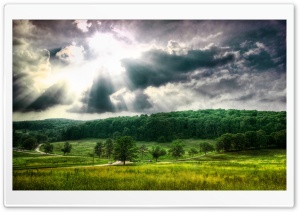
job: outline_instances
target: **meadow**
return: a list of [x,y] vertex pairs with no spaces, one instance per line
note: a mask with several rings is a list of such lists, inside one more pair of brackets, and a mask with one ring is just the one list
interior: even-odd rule
[[[80,140],[70,140],[69,142],[72,146],[72,150],[71,152],[66,155],[68,156],[78,156],[87,157],[92,153],[97,142],[99,141],[103,143],[107,140],[105,139],[84,139]],[[196,148],[198,151],[199,147],[199,143],[201,142],[205,142],[214,143],[214,140],[210,139],[184,139],[185,147],[184,147],[187,151],[191,148]],[[138,143],[137,141],[137,147],[139,147],[143,145],[146,145],[149,150],[153,146],[158,145],[162,147],[163,148],[168,149],[172,146],[170,142],[163,143],[159,143],[154,141],[147,142],[143,141],[139,141]],[[54,142],[53,145],[53,154],[62,155],[63,155],[62,151],[61,150],[63,147],[65,142]],[[169,155],[164,155],[166,156],[162,156],[158,159],[161,161],[170,160],[174,159]],[[147,160],[152,160],[152,155],[148,154],[142,159]],[[190,158],[186,150],[186,154],[182,157],[185,158]],[[41,148],[42,152],[43,150],[43,145]],[[139,158],[140,160],[143,158]]]
[[[149,154],[144,157],[144,160],[123,166],[119,165],[107,165],[110,160],[103,158],[93,158],[88,156],[99,139],[87,139],[78,141],[70,141],[73,147],[71,153],[66,156],[62,156],[61,148],[63,142],[54,143],[54,153],[61,155],[40,155],[25,153],[14,152],[13,163],[13,189],[16,190],[286,190],[286,150],[282,149],[268,149],[221,153],[210,152],[206,155],[200,153],[191,157],[187,154],[178,161],[175,160],[169,155],[159,158],[159,162],[147,162],[152,158]],[[190,139],[185,141],[185,151],[194,146],[198,150],[199,140]],[[155,142],[138,142],[138,147],[145,143],[149,149],[152,145],[159,144]],[[159,143],[164,148],[169,148],[170,143]],[[205,140],[209,142],[214,141]]]

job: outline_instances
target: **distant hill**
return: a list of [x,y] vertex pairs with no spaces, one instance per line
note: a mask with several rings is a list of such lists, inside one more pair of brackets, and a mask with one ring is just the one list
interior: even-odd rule
[[67,119],[61,118],[55,118],[51,119],[40,120],[28,121],[14,121],[13,124],[13,129],[16,130],[21,130],[21,129],[25,130],[36,131],[43,130],[56,129],[60,129],[66,127],[66,126],[75,125],[80,123],[84,123],[84,121]]
[[25,132],[32,131],[42,132],[50,138],[55,136],[55,140],[66,140],[88,138],[112,138],[124,135],[132,136],[135,140],[153,141],[168,142],[174,139],[189,138],[214,139],[226,133],[244,133],[248,131],[254,131],[263,130],[267,135],[282,130],[286,130],[286,112],[263,111],[249,110],[243,110],[207,109],[209,110],[185,111],[180,111],[128,117],[118,117],[89,121],[84,121],[64,119],[51,119],[32,121],[27,121],[13,122],[13,127],[14,131],[21,131]]

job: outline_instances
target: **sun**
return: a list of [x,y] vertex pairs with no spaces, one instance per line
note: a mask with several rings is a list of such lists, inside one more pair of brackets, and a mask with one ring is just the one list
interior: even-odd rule
[[127,43],[126,43],[121,40],[116,39],[112,34],[104,33],[96,33],[94,36],[89,39],[88,40],[89,47],[94,55],[96,55],[96,61],[95,66],[96,66],[101,69],[107,71],[108,73],[109,74],[113,76],[121,74],[124,70],[124,69],[121,64],[121,60],[126,57],[128,56],[128,52],[129,47]]

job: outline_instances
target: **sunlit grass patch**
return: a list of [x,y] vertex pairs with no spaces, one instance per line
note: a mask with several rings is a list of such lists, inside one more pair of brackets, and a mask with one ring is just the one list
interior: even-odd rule
[[259,157],[254,160],[248,155],[248,159],[243,156],[243,161],[238,157],[234,160],[218,160],[218,157],[210,161],[196,161],[168,163],[138,163],[125,166],[112,166],[72,168],[65,168],[29,170],[14,170],[13,175],[13,188],[16,190],[286,190],[286,169],[285,158],[281,157],[280,150],[277,157],[270,157],[272,163],[267,163],[265,156]]

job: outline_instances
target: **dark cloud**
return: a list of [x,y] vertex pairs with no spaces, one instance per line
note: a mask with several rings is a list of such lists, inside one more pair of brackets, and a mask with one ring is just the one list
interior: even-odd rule
[[234,77],[230,78],[221,77],[217,80],[213,81],[209,81],[203,84],[199,85],[194,85],[190,86],[190,88],[205,97],[211,98],[215,98],[215,97],[230,93],[232,94],[235,93],[240,92],[242,91],[244,86],[240,82],[238,77]]
[[238,89],[240,89],[242,85],[239,83],[239,79],[236,77],[232,78],[221,78],[215,85],[216,90],[222,90],[224,92],[228,93],[234,91],[232,90],[238,91]]
[[26,43],[23,39],[13,38],[13,46],[17,46],[26,45]]
[[[124,111],[145,113],[184,109],[192,105],[197,109],[204,107],[224,106],[242,108],[256,107],[265,109],[269,107],[273,109],[283,108],[286,103],[285,91],[286,87],[286,21],[276,20],[139,20],[90,20],[81,22],[73,20],[22,20],[13,22],[13,110],[21,112],[30,111],[42,111],[58,105],[71,103],[70,98],[70,90],[66,85],[59,83],[47,88],[51,80],[66,76],[72,81],[72,73],[86,73],[95,73],[100,69],[111,73],[103,73],[94,79],[89,89],[79,98],[75,99],[68,111],[75,113],[116,113]],[[138,51],[145,47],[144,53],[138,58],[134,58],[129,54],[120,61],[126,72],[111,70],[110,63],[105,61],[94,45],[102,45],[88,41],[97,39],[96,33],[104,33],[108,38],[117,40],[116,45],[120,44]],[[81,52],[75,54],[70,50],[71,46],[81,48]],[[108,46],[108,51],[114,51],[113,47]],[[112,55],[112,59],[116,60],[116,65],[120,62]],[[110,54],[104,55],[109,58]],[[45,92],[40,92],[46,88]]]
[[137,59],[123,59],[123,65],[126,69],[127,74],[132,83],[132,88],[145,88],[149,86],[159,86],[164,84],[168,82],[174,82],[188,79],[186,73],[193,71],[199,68],[212,68],[223,65],[230,62],[234,61],[234,55],[230,53],[219,55],[223,50],[213,45],[211,48],[203,50],[192,50],[188,51],[186,55],[178,55],[170,54],[161,50],[155,50],[149,51],[144,53],[141,58]]
[[276,67],[276,65],[272,59],[270,55],[267,51],[262,51],[258,54],[252,54],[248,56],[245,57],[246,60],[245,65],[251,69],[251,70],[262,71],[267,71]]
[[27,74],[23,73],[13,74],[13,111],[21,111],[29,104],[30,104],[32,96],[36,96],[37,93],[35,89],[31,86],[33,83],[32,79]]
[[279,102],[280,103],[286,103],[286,96],[280,96],[278,97],[264,98],[259,100],[260,102],[269,103]]
[[235,99],[235,100],[240,101],[245,101],[253,99],[254,96],[255,98],[255,93],[248,93],[250,94],[243,95]]
[[15,75],[13,79],[14,80],[13,87],[13,97],[14,95],[13,104],[13,109],[16,113],[16,111],[26,112],[31,111],[43,111],[53,106],[57,105],[61,105],[70,104],[72,101],[68,93],[68,87],[66,83],[62,82],[57,83],[51,86],[42,93],[38,93],[30,84],[32,84],[32,80],[25,74]]
[[72,100],[70,98],[67,94],[68,87],[67,87],[66,83],[62,82],[60,82],[51,86],[34,101],[28,106],[24,109],[27,111],[42,111],[47,109],[53,106],[58,105],[70,104]]
[[[128,111],[129,109],[127,105],[128,104],[130,104],[130,109],[134,111],[135,112],[141,112],[147,109],[148,109],[152,108],[152,104],[150,102],[150,97],[146,94],[145,94],[143,90],[136,90],[133,92],[131,92],[127,90],[123,90],[122,92],[117,92],[117,94],[114,94],[110,97],[113,98],[114,104],[116,111]],[[132,96],[132,98],[130,102],[126,101],[126,94],[128,94]]]
[[110,99],[110,95],[115,92],[110,78],[99,76],[99,77],[95,78],[91,87],[84,95],[82,102],[86,104],[85,112],[90,113],[99,113],[109,112],[113,112],[117,111]]
[[152,104],[149,101],[149,96],[140,90],[139,90],[135,92],[135,100],[133,104],[135,111],[139,111],[137,112],[144,111],[146,109],[152,108]]
[[[240,58],[246,60],[246,68],[250,68],[251,71],[266,71],[270,70],[284,73],[286,70],[286,21],[276,20],[271,21],[259,21],[241,22],[244,26],[244,28],[233,28],[233,32],[237,30],[239,31],[238,34],[233,33],[223,41],[223,45],[229,45],[235,51],[239,51],[242,57]],[[256,54],[248,55],[246,54],[249,50],[257,48],[257,43],[263,44],[266,47],[260,51]],[[251,22],[253,26],[247,25]]]

